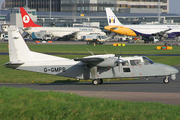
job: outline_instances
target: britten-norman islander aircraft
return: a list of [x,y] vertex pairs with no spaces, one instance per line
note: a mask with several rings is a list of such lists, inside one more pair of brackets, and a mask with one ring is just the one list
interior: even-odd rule
[[146,37],[153,36],[166,37],[171,38],[176,36],[180,36],[180,26],[178,25],[124,25],[120,22],[119,21],[115,15],[110,8],[106,8],[106,12],[108,24],[110,26],[105,26],[104,29],[109,30],[109,31],[124,35],[131,36],[141,36]]
[[165,77],[163,80],[164,83],[169,83],[169,80],[175,80],[178,72],[176,68],[163,64],[158,63],[154,63],[153,61],[148,58],[143,56],[125,57],[117,57],[113,54],[98,55],[94,55],[86,57],[74,59],[70,59],[48,55],[31,51],[28,47],[21,35],[16,27],[12,26],[8,28],[9,42],[9,56],[10,62],[6,63],[6,67],[11,68],[42,73],[62,76],[80,79],[93,79],[91,84],[97,85],[103,83],[103,79],[108,78],[115,78],[138,77],[147,77],[145,78],[152,77]]

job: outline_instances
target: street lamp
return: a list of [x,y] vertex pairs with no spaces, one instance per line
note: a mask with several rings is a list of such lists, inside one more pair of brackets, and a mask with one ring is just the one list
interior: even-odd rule
[[176,15],[177,13],[177,9],[179,5],[180,4],[175,4],[176,8]]

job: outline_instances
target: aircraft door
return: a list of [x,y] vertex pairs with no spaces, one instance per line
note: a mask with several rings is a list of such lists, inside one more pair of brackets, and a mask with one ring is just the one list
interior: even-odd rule
[[123,77],[127,77],[131,76],[131,71],[129,61],[125,61],[121,63],[121,70],[120,70],[122,78]]
[[143,72],[142,63],[140,59],[133,59],[135,60],[130,60],[131,70],[131,75],[135,77],[135,76],[139,76],[138,77],[143,75]]

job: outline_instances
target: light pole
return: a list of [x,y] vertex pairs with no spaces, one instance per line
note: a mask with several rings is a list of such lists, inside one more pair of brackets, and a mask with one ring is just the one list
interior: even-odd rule
[[158,0],[158,23],[160,23],[160,0]]
[[50,1],[50,20],[51,18],[51,0]]
[[175,4],[176,8],[176,15],[177,13],[177,9],[179,5],[180,4]]

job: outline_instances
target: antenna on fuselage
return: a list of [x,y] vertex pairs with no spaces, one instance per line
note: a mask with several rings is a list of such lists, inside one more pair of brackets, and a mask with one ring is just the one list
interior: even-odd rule
[[94,55],[92,51],[91,50],[90,52],[88,48],[86,48],[89,52],[91,55]]
[[106,50],[104,50],[106,54],[108,54]]

